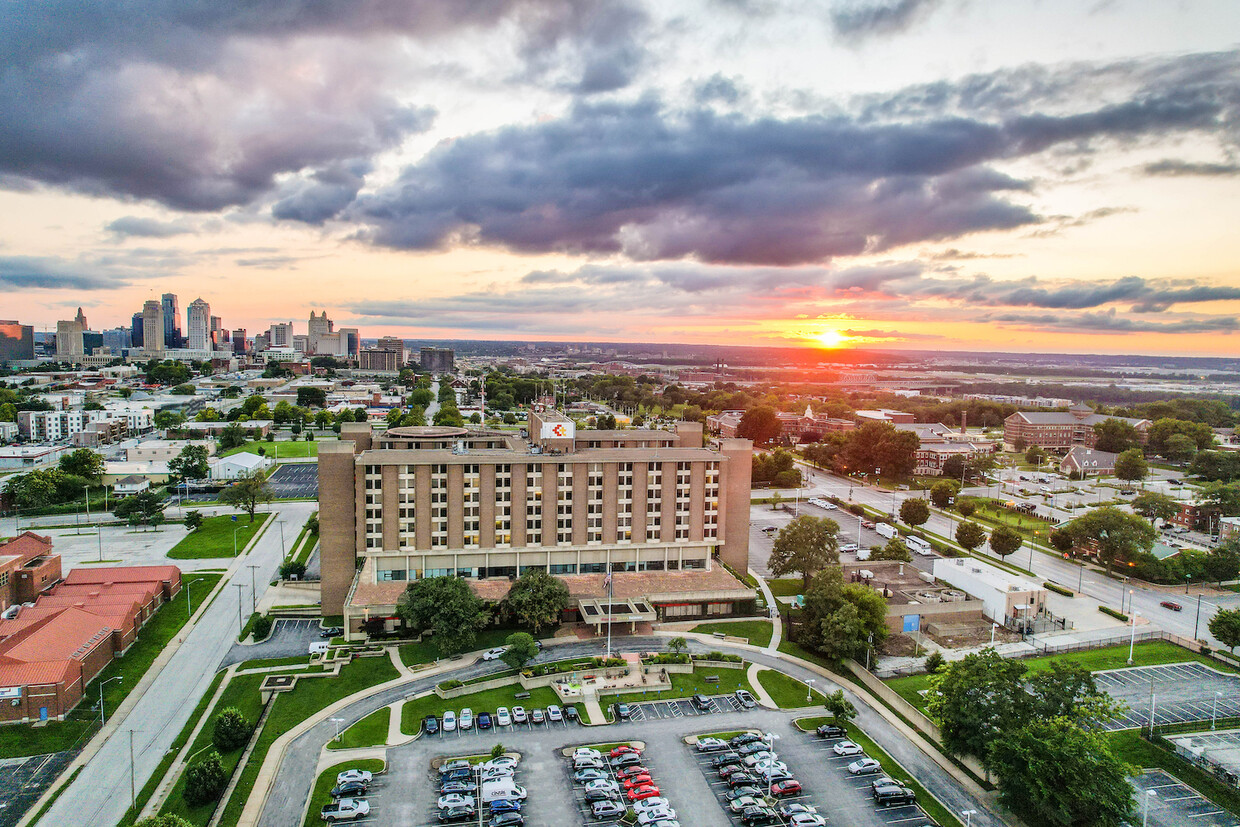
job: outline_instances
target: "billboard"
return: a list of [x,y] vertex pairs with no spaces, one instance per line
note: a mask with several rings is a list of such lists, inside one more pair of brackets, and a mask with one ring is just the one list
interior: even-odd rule
[[571,439],[575,437],[575,422],[571,420],[566,421],[542,422],[540,435],[542,439]]

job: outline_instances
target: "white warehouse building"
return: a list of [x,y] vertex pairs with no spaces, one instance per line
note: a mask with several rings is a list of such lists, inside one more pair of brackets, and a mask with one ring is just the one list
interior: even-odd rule
[[935,578],[983,602],[983,613],[992,620],[1001,624],[1008,618],[1031,618],[1039,616],[1046,610],[1047,591],[1040,583],[1025,577],[1010,574],[973,558],[964,557],[960,558],[939,558],[934,561],[933,573]]

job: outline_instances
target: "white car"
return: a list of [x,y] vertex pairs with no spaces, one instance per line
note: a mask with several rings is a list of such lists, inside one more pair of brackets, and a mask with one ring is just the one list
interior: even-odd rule
[[708,738],[701,738],[697,741],[696,748],[698,752],[710,752],[728,749],[727,741],[717,738],[706,737]]
[[790,827],[824,827],[826,820],[821,816],[816,814],[800,813],[792,816],[789,820]]
[[653,810],[670,808],[670,803],[668,799],[664,797],[653,797],[646,799],[637,801],[632,804],[632,809],[640,815],[643,812],[648,812]]
[[514,723],[519,724],[526,723],[528,719],[526,711],[522,706],[514,706],[512,709],[512,718]]
[[447,762],[439,766],[439,772],[442,774],[461,769],[469,769],[473,766],[468,761],[462,760],[456,760]]
[[442,720],[442,729],[445,733],[457,730],[457,719],[454,711],[448,710],[443,713]]
[[460,713],[458,721],[458,725],[460,729],[465,730],[472,729],[474,722],[473,714],[471,708],[463,708]]
[[860,775],[875,773],[881,771],[881,765],[874,759],[868,758],[864,758],[848,764],[848,770],[851,774]]
[[680,822],[673,819],[669,819],[653,822],[647,827],[681,827]]
[[512,779],[515,775],[515,768],[511,767],[495,767],[479,773],[480,782],[484,783],[497,780],[506,779]]
[[498,648],[493,648],[485,652],[482,656],[482,660],[487,661],[499,660],[507,650],[507,647],[496,647]]
[[775,758],[775,754],[767,750],[761,750],[745,756],[742,760],[746,767],[752,767],[763,760]]
[[643,811],[637,815],[639,824],[646,825],[650,824],[654,822],[671,820],[676,818],[676,811],[672,808],[666,807]]
[[785,762],[774,760],[766,760],[756,764],[751,768],[760,773],[788,772],[788,768]]
[[837,742],[833,747],[833,750],[836,755],[843,756],[860,755],[864,753],[863,748],[853,742],[846,740]]
[[584,786],[585,791],[594,791],[619,792],[619,785],[616,781],[608,779],[600,779],[587,782]]
[[479,765],[478,768],[484,772],[492,769],[501,768],[515,768],[518,763],[518,759],[514,757],[505,755],[491,759]]
[[475,796],[454,793],[440,796],[437,802],[437,808],[441,810],[457,807],[475,807]]
[[563,720],[563,713],[561,707],[557,705],[551,705],[546,708],[547,719],[552,722],[559,722]]
[[495,724],[498,726],[510,726],[512,722],[511,716],[507,707],[500,707],[496,710],[495,719]]
[[337,775],[336,784],[341,785],[347,782],[356,781],[368,784],[372,782],[373,777],[371,772],[362,770],[352,769],[341,772]]
[[855,543],[847,543],[839,546],[839,552],[857,552],[859,549],[859,545]]
[[582,758],[594,758],[599,759],[602,757],[600,751],[592,748],[584,747],[579,747],[573,751],[571,756],[573,759]]
[[352,821],[369,815],[370,810],[369,803],[363,799],[343,798],[325,805],[319,814],[322,820],[331,822],[342,821]]

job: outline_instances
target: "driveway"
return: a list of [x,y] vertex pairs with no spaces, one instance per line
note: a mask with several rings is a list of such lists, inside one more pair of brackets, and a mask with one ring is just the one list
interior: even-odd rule
[[296,656],[307,656],[309,644],[320,639],[320,622],[316,619],[279,619],[274,622],[272,632],[268,639],[260,643],[251,645],[236,644],[229,650],[219,668],[225,668],[235,663],[262,658],[282,658]]

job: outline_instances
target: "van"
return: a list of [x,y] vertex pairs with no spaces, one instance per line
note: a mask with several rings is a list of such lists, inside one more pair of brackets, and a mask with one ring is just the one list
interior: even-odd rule
[[895,527],[895,526],[889,523],[878,523],[875,528],[875,530],[879,535],[889,539],[893,539],[900,535]]
[[923,538],[911,536],[904,538],[907,547],[914,553],[924,556],[933,556],[933,550],[931,544]]
[[326,641],[316,641],[309,644],[308,649],[308,654],[312,656],[317,654],[320,655],[326,655],[329,648],[329,643]]
[[502,778],[491,781],[484,781],[481,790],[481,801],[486,804],[501,800],[524,800],[527,796],[526,790],[515,784],[512,778]]

